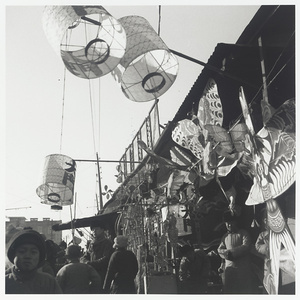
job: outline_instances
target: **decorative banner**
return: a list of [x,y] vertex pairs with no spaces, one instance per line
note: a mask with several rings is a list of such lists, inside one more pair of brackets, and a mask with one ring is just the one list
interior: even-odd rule
[[126,44],[126,35],[120,23],[115,19],[101,6],[46,6],[43,15],[43,25],[45,33],[51,45],[57,54],[61,56],[66,68],[73,74],[81,78],[91,79],[101,77],[112,71],[119,63],[125,52]]
[[40,185],[36,191],[37,195],[41,198],[41,203],[51,205],[51,208],[58,210],[62,209],[62,206],[69,205],[73,204],[73,197],[75,177],[76,167],[76,163],[74,160],[67,156],[59,154],[51,154],[53,155],[48,155],[45,159],[42,181]]
[[157,34],[145,18],[138,16],[127,16],[118,20],[125,30],[127,39],[127,45],[125,54],[117,67],[112,73],[114,77],[121,85],[122,90],[126,97],[132,101],[141,102],[149,101],[157,98],[166,92],[174,82],[177,76],[178,68],[178,62],[176,58]]

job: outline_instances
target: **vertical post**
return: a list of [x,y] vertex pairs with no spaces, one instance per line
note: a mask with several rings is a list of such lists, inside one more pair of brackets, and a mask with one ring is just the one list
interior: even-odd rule
[[72,213],[72,209],[70,204],[70,210],[71,224],[71,230],[72,240],[74,243],[74,227]]
[[259,49],[261,65],[262,76],[263,86],[263,98],[266,102],[266,103],[270,102],[268,101],[267,84],[266,73],[265,68],[263,52],[262,45],[262,40],[260,36],[258,39],[258,41]]
[[97,211],[99,211],[100,210],[99,205],[97,192],[96,194],[95,197],[96,195],[96,199]]
[[98,151],[96,154],[97,161],[98,173],[98,177],[99,191],[100,207],[100,211],[103,207],[102,191],[101,184],[100,168],[99,164]]
[[262,94],[263,98],[261,101],[261,105],[263,121],[264,125],[265,125],[272,116],[274,113],[275,109],[270,105],[268,97],[267,86],[267,79],[265,67],[263,52],[262,43],[262,39],[260,36],[258,39],[259,50],[261,65],[262,76],[263,88]]

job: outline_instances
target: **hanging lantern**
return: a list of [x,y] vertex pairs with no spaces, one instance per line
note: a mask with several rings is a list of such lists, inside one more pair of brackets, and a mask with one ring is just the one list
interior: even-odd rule
[[166,92],[174,82],[176,78],[178,70],[178,62],[176,58],[157,34],[145,18],[137,16],[128,16],[119,19],[120,24],[122,25],[126,33],[127,41],[126,51],[118,66],[112,71],[112,75],[121,85],[122,90],[126,97],[133,101],[140,102],[150,101],[157,98]]
[[37,195],[41,198],[41,203],[51,205],[51,208],[55,210],[61,210],[62,206],[71,205],[73,204],[73,197],[75,177],[76,167],[76,163],[74,160],[67,156],[59,154],[51,154],[53,155],[48,155],[45,159],[42,182],[36,191]]
[[126,44],[126,35],[120,23],[115,19],[101,6],[46,6],[43,15],[43,25],[45,33],[50,43],[54,49],[61,57],[67,69],[73,74],[81,78],[91,79],[101,77],[112,71],[119,63],[125,52]]

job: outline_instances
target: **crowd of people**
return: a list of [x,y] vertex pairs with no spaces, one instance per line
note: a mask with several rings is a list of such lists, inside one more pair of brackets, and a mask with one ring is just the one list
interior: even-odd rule
[[117,294],[132,294],[136,293],[135,278],[138,271],[138,264],[137,259],[134,253],[127,249],[129,239],[125,236],[119,236],[115,237],[114,242],[105,237],[105,226],[100,222],[95,222],[91,224],[91,230],[94,238],[87,248],[85,254],[79,245],[72,244],[67,247],[63,244],[54,249],[54,242],[49,240],[45,240],[42,234],[30,228],[26,228],[19,230],[8,239],[6,249],[7,260],[5,274],[5,294],[102,294],[106,293]]
[[[87,246],[86,251],[76,244],[72,244],[68,246],[64,242],[59,245],[50,240],[45,240],[42,234],[30,228],[19,230],[8,239],[6,250],[7,259],[5,277],[5,290],[6,294],[100,294],[137,294],[137,287],[135,281],[139,268],[136,256],[132,251],[127,249],[128,245],[128,237],[121,235],[115,237],[113,242],[106,237],[104,224],[100,222],[91,223],[90,228],[93,234],[93,239]],[[238,227],[236,217],[229,211],[224,213],[224,220],[227,230],[213,255],[218,257],[220,261],[216,276],[221,280],[221,294],[259,294],[257,280],[254,274],[250,256],[253,251],[267,260],[268,256],[268,231],[264,229],[258,237],[256,243],[252,243],[248,232]],[[210,253],[208,254],[202,249],[195,249],[188,243],[179,244],[180,261],[178,269],[178,293],[187,294],[203,294],[208,293],[209,279],[214,272],[211,263]],[[262,276],[260,284],[262,285]]]

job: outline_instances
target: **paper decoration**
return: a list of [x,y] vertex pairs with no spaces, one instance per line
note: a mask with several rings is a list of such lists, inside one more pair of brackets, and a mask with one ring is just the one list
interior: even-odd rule
[[[267,267],[263,282],[264,286],[269,294],[278,294],[278,290],[280,263],[282,249],[286,250],[289,265],[295,265],[296,252],[294,240],[278,205],[274,197],[274,178],[270,175],[273,171],[276,178],[276,185],[283,191],[294,182],[295,178],[294,163],[288,165],[288,161],[293,161],[295,157],[295,142],[293,142],[295,126],[295,106],[294,99],[286,101],[279,109],[269,120],[266,125],[268,135],[263,136],[259,141],[263,140],[268,141],[268,146],[263,148],[258,146],[255,137],[254,129],[246,100],[243,89],[241,86],[239,96],[244,118],[250,134],[250,140],[249,138],[252,160],[254,165],[256,185],[253,185],[246,203],[249,203],[249,198],[253,197],[253,187],[255,188],[256,196],[261,197],[266,204],[267,218],[267,224],[269,228],[269,258],[266,267]],[[273,138],[266,139],[269,135]],[[274,172],[276,169],[281,172]]]
[[173,141],[177,143],[179,145],[191,151],[193,155],[197,158],[201,160],[203,158],[203,154],[204,148],[200,141],[198,137],[202,135],[202,131],[200,127],[192,120],[186,119],[182,119],[184,120],[179,121],[176,126],[172,132],[172,137]]
[[210,139],[214,141],[215,149],[218,155],[225,157],[232,156],[236,152],[241,152],[245,150],[244,144],[245,138],[246,133],[247,135],[247,126],[243,123],[237,124],[228,131],[221,126],[217,125],[208,124],[204,126],[206,130],[208,130],[209,141]]
[[187,222],[185,218],[187,215],[187,209],[185,205],[177,204],[173,205],[166,206],[161,208],[162,218],[163,222],[167,221],[169,216],[171,215],[175,217],[176,221],[175,225],[178,230],[178,236],[183,236],[187,235],[192,234],[192,229],[190,225],[187,225]]
[[167,91],[172,85],[177,77],[178,67],[178,63],[177,59],[172,53],[150,25],[147,20],[139,16],[127,16],[118,20],[123,27],[126,33],[127,41],[126,51],[118,66],[113,70],[112,74],[117,81],[121,84],[122,91],[128,99],[138,102],[144,102],[156,99]]
[[201,128],[203,128],[206,124],[217,125],[222,126],[223,120],[223,115],[222,104],[219,95],[216,83],[211,77],[207,83],[204,90],[199,102],[198,109],[197,117],[198,117]]
[[[265,127],[260,130],[256,136],[258,138],[261,145],[260,150],[260,155],[268,176],[268,184],[270,187],[270,191],[272,198],[275,198],[287,190],[294,182],[296,178],[296,160],[295,121],[295,102],[292,100],[288,100],[281,107],[280,106],[267,123]],[[250,191],[246,204],[251,205],[259,204],[264,202],[263,191],[259,178],[255,177],[254,179],[254,183]]]
[[60,55],[67,69],[77,77],[89,79],[98,78],[105,75],[113,70],[119,63],[125,52],[126,44],[126,35],[120,23],[115,19],[101,6],[46,6],[43,15],[43,26],[47,39],[58,55]]
[[74,160],[67,156],[59,154],[53,154],[46,156],[44,165],[43,174],[40,186],[36,190],[37,195],[41,198],[41,203],[45,204],[50,205],[52,209],[58,210],[62,209],[62,206],[69,205],[73,204],[73,198],[75,178],[76,168],[76,163]]

